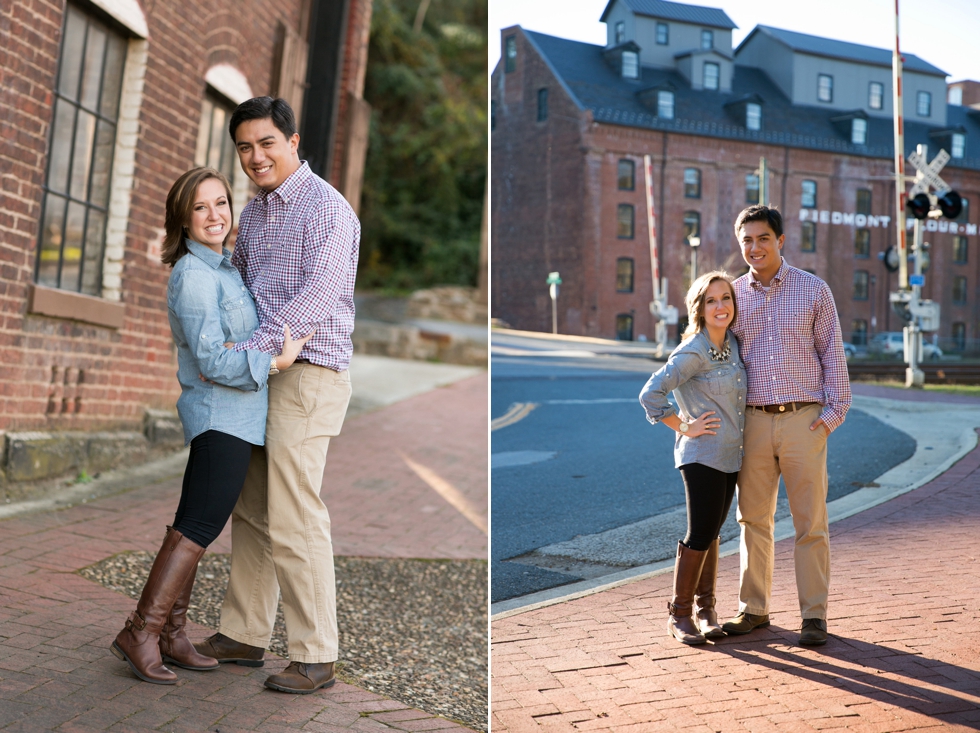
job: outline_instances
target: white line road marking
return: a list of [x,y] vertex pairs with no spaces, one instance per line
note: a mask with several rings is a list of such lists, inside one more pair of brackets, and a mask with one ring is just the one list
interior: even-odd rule
[[487,519],[481,515],[478,509],[460,491],[429,468],[413,461],[400,451],[399,454],[408,467],[444,499],[486,535],[488,531]]

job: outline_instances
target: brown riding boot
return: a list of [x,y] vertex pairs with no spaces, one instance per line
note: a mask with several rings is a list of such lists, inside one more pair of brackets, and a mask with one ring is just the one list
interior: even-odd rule
[[696,617],[700,630],[705,637],[709,639],[719,638],[727,636],[718,623],[717,614],[715,610],[715,590],[719,553],[720,538],[716,538],[711,544],[706,552],[698,584],[695,591],[695,607]]
[[704,644],[706,640],[693,617],[694,593],[700,577],[706,551],[696,551],[679,542],[674,572],[673,602],[668,602],[668,631],[681,643],[692,645]]
[[155,559],[135,612],[131,614],[124,627],[111,646],[112,652],[119,658],[127,662],[139,679],[156,684],[175,684],[177,677],[173,672],[164,666],[160,651],[159,636],[174,604],[183,589],[188,577],[196,567],[205,550],[173,528],[169,527],[162,546]]
[[171,610],[160,636],[159,647],[164,661],[186,669],[202,671],[218,669],[219,664],[217,659],[198,653],[186,635],[185,628],[189,603],[198,568],[195,564]]

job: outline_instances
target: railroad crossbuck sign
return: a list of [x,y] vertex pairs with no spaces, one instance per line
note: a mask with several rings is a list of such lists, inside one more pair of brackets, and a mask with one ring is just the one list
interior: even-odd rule
[[942,148],[930,164],[917,150],[910,154],[907,159],[917,171],[916,181],[907,194],[910,199],[920,193],[928,193],[930,186],[938,192],[948,192],[951,188],[938,174],[950,159],[949,153]]

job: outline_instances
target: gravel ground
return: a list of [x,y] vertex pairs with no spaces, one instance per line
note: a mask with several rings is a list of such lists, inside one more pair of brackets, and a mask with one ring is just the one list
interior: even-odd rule
[[[338,666],[339,678],[432,714],[438,714],[480,731],[488,730],[487,563],[480,561],[437,561],[335,557],[341,656]],[[230,568],[230,555],[208,554],[201,560],[188,617],[197,623],[216,630]],[[81,571],[82,575],[137,599],[154,560],[151,553],[122,553]],[[288,658],[285,629],[280,605],[269,651]]]

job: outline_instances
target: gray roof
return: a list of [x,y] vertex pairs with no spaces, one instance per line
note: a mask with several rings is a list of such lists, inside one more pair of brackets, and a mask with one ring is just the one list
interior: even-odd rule
[[[603,47],[529,31],[523,31],[579,107],[591,111],[596,122],[720,138],[743,140],[866,157],[889,159],[893,158],[893,123],[890,117],[869,116],[867,145],[854,145],[833,118],[845,114],[843,110],[794,105],[761,69],[735,65],[731,92],[696,90],[675,70],[642,66],[639,80],[624,79],[604,61]],[[911,153],[917,144],[929,144],[931,156],[938,151],[930,133],[961,125],[967,132],[966,157],[950,162],[952,167],[980,170],[980,112],[950,105],[947,119],[933,125],[907,120],[905,128],[906,154]],[[636,92],[661,86],[672,89],[675,97],[675,119],[659,119],[652,110],[640,102]],[[751,131],[745,128],[744,121],[734,117],[732,103],[756,94],[763,102],[763,130]]]
[[[757,25],[735,50],[736,58],[739,52],[752,38],[757,33],[765,34],[795,51],[820,56],[858,62],[878,66],[892,68],[892,50],[878,48],[805,34],[762,25]],[[903,52],[904,68],[911,71],[946,77],[947,73],[914,55]]]
[[[690,5],[662,0],[621,0],[636,14],[651,17],[725,29],[733,29],[738,27],[722,9],[702,6]],[[600,19],[604,23],[611,7],[618,0],[610,0]]]

